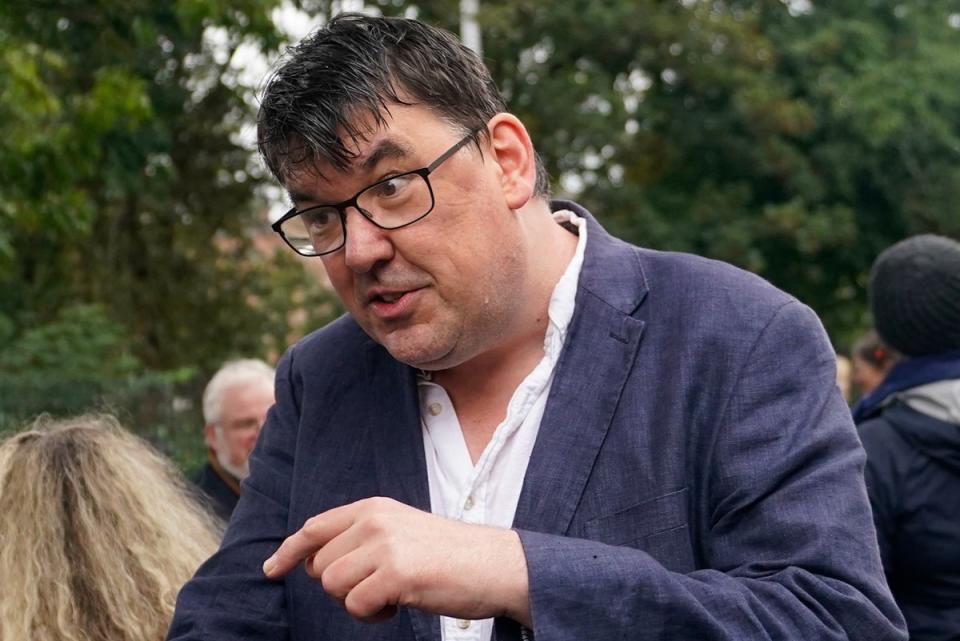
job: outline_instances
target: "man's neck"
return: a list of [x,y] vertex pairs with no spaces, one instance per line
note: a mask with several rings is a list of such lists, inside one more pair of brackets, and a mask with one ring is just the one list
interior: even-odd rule
[[483,354],[472,361],[451,369],[434,373],[432,380],[444,388],[452,402],[472,461],[476,464],[500,423],[505,419],[510,400],[517,388],[544,357],[543,345],[544,331],[538,332],[539,341],[528,340],[514,348],[507,347]]

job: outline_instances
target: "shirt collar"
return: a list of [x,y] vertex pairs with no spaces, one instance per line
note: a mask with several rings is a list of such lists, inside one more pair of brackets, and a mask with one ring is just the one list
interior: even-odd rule
[[574,312],[576,293],[583,262],[587,238],[587,225],[585,219],[568,210],[560,210],[553,213],[554,221],[568,228],[574,227],[579,238],[575,253],[563,274],[555,287],[550,299],[548,309],[549,325],[545,342],[545,351],[550,354],[558,355]]

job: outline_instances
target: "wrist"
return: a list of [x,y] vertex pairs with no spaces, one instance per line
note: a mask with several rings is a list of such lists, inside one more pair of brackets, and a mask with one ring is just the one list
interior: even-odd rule
[[532,626],[529,604],[529,589],[528,572],[524,550],[518,533],[514,530],[502,530],[500,548],[503,555],[502,564],[495,570],[498,583],[498,592],[501,596],[502,614],[528,627]]

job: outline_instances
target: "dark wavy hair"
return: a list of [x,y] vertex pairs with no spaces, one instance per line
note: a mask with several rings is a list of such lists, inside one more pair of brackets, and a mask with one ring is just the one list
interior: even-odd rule
[[[317,162],[325,162],[341,170],[347,170],[354,155],[344,142],[362,140],[369,131],[357,123],[368,115],[377,126],[384,126],[389,104],[422,104],[465,133],[478,130],[478,137],[487,137],[486,122],[507,106],[481,59],[448,32],[414,20],[345,13],[338,16],[287,51],[265,87],[258,116],[258,148],[270,170],[282,184],[304,163],[313,171]],[[550,183],[541,159],[537,157],[536,194],[547,197]]]

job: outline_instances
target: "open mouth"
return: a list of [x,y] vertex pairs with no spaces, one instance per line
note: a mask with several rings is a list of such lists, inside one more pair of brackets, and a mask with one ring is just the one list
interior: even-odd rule
[[420,292],[425,288],[414,286],[404,289],[371,288],[366,295],[366,307],[369,313],[382,320],[397,321],[404,319],[414,312]]
[[375,295],[372,299],[374,302],[393,303],[405,296],[407,292],[396,292],[392,293],[386,293]]
[[385,318],[402,316],[409,311],[409,307],[414,296],[418,290],[415,289],[411,290],[388,292],[381,292],[371,295],[369,299],[369,305],[372,311],[377,315]]

